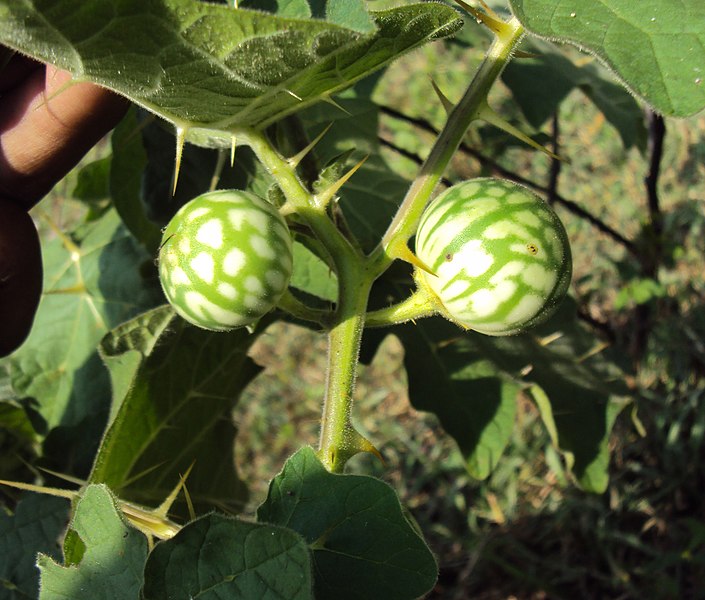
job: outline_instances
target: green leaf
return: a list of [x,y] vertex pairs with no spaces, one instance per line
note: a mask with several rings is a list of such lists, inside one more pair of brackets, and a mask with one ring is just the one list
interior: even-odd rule
[[589,491],[602,492],[607,487],[609,455],[608,447],[609,435],[616,417],[628,402],[630,394],[625,382],[625,375],[602,343],[578,324],[574,302],[565,300],[559,312],[547,323],[523,335],[503,337],[491,337],[461,330],[437,318],[397,327],[392,331],[404,342],[410,398],[415,407],[436,413],[445,429],[456,441],[468,460],[471,475],[485,477],[500,459],[514,424],[514,406],[518,392],[525,388],[536,402],[549,434],[566,461],[566,466],[580,486]]
[[517,396],[522,387],[510,377],[503,375],[473,342],[473,338],[464,334],[454,325],[442,319],[422,320],[414,326],[403,326],[393,330],[405,346],[404,362],[408,378],[410,400],[416,409],[433,412],[438,416],[445,431],[455,439],[466,459],[469,472],[476,478],[485,479],[497,464],[510,438],[514,425]]
[[705,4],[700,0],[682,0],[676,4],[660,0],[605,0],[588,4],[581,0],[510,0],[513,11],[529,31],[539,36],[572,43],[596,55],[614,71],[631,91],[663,114],[683,117],[695,114],[705,107]]
[[293,247],[294,253],[294,268],[290,282],[290,286],[306,293],[331,302],[336,302],[338,294],[337,278],[334,272],[316,255],[299,242],[295,242]]
[[113,497],[105,486],[92,485],[86,488],[77,504],[70,527],[79,535],[85,546],[82,562],[77,566],[63,567],[47,556],[41,556],[38,561],[41,577],[40,600],[121,600],[138,599],[143,579],[143,571],[148,552],[146,539],[140,532],[128,526],[115,504]]
[[0,512],[0,590],[6,590],[9,596],[0,594],[4,598],[18,599],[23,598],[30,599],[37,598],[39,579],[36,567],[36,556],[40,552],[58,559],[61,554],[59,538],[68,520],[69,503],[65,499],[37,494],[27,494],[20,500],[13,515]]
[[540,57],[512,61],[503,72],[502,78],[511,90],[524,115],[532,126],[538,129],[554,114],[565,97],[576,87],[582,90],[618,131],[626,148],[636,145],[641,146],[646,137],[643,112],[631,94],[615,81],[607,69],[595,61],[578,65],[553,44],[533,39],[522,49],[534,53],[538,53]]
[[[289,19],[264,13],[191,0],[55,0],[50,3],[27,0],[0,0],[0,41],[21,52],[72,72],[76,78],[107,86],[180,127],[194,126],[208,129],[200,143],[230,146],[231,132],[247,126],[264,127],[285,116],[340,91],[422,43],[454,33],[462,25],[458,14],[450,7],[435,3],[413,5],[373,14],[378,30],[366,34],[325,21]],[[334,11],[346,22],[351,18],[338,2]]]
[[17,394],[37,398],[37,409],[46,421],[48,428],[77,425],[85,418],[104,414],[107,404],[107,373],[101,365],[96,352],[98,342],[112,327],[157,303],[162,296],[150,259],[121,225],[116,213],[111,210],[72,237],[61,235],[43,245],[44,277],[44,292],[31,334],[23,346],[11,359],[11,374]]
[[212,513],[187,525],[173,538],[157,545],[147,561],[143,594],[144,600],[165,600],[195,598],[202,600],[312,600],[310,555],[305,543],[294,531],[275,526],[240,521]]
[[131,110],[111,134],[111,142],[113,151],[110,174],[109,187],[114,206],[125,226],[151,256],[156,256],[162,235],[159,226],[148,218],[142,198],[142,185],[143,173],[147,163],[147,157],[140,134],[140,127],[135,110]]
[[366,9],[364,0],[328,0],[326,16],[328,21],[362,33],[369,33],[375,30],[375,23],[368,13]]
[[101,355],[110,372],[113,388],[113,402],[108,430],[100,446],[90,481],[106,483],[123,498],[154,506],[162,502],[190,465],[194,465],[187,484],[190,495],[199,510],[210,510],[215,506],[222,506],[233,512],[241,509],[247,493],[235,470],[233,456],[235,429],[229,414],[242,390],[260,369],[245,354],[257,336],[242,329],[227,333],[213,333],[190,326],[175,315],[170,307],[164,306],[143,314],[110,332],[100,344]]
[[398,498],[388,485],[371,477],[333,474],[326,471],[311,448],[302,448],[288,460],[280,474],[271,482],[267,499],[257,511],[258,521],[281,525],[293,529],[302,535],[312,549],[316,598],[361,599],[373,597],[388,600],[405,600],[422,596],[433,587],[437,574],[437,566],[431,552],[404,515]]

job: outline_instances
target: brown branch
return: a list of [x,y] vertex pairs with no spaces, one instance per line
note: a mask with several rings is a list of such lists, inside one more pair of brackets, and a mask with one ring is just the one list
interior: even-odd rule
[[[663,249],[663,214],[660,207],[658,192],[658,181],[660,173],[660,167],[663,156],[663,147],[666,130],[664,118],[652,111],[648,111],[647,116],[649,124],[648,139],[649,167],[644,180],[646,191],[649,220],[644,232],[644,241],[648,243],[644,247],[640,258],[643,274],[649,278],[658,279],[658,270],[662,259]],[[632,342],[632,352],[636,361],[640,360],[646,350],[653,323],[653,306],[647,303],[638,305],[635,310],[634,316],[635,320],[634,335]]]

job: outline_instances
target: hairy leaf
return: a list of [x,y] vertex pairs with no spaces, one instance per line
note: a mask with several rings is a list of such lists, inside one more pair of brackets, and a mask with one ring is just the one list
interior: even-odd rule
[[336,475],[326,471],[311,448],[302,448],[288,460],[282,471],[271,483],[267,499],[257,511],[258,521],[289,527],[302,535],[312,550],[316,597],[361,600],[371,597],[370,590],[374,590],[374,597],[397,600],[419,597],[432,588],[437,575],[437,566],[429,549],[406,518],[396,495],[388,485],[371,477],[352,475]]
[[683,117],[697,113],[705,107],[705,12],[705,4],[700,0],[680,0],[674,3],[661,0],[605,0],[591,3],[580,0],[510,0],[514,12],[528,30],[537,35],[555,40],[570,42],[596,55],[618,74],[631,91],[663,114]]
[[[354,30],[328,21],[289,19],[261,12],[189,0],[0,0],[0,42],[29,55],[68,70],[79,80],[90,81],[108,87],[180,127],[206,128],[205,136],[251,126],[262,127],[346,88],[371,72],[382,67],[401,54],[425,42],[456,32],[462,23],[453,8],[436,3],[418,4],[373,14],[377,30],[360,34],[361,3],[332,2],[329,6],[335,21],[358,25]],[[218,143],[201,138],[201,143],[230,144],[230,135],[226,133]]]
[[212,513],[187,525],[173,538],[157,545],[147,561],[143,594],[144,600],[163,600],[195,598],[206,600],[312,600],[310,555],[304,540],[292,530],[270,525],[245,522]]
[[129,526],[116,506],[113,496],[105,486],[91,485],[84,490],[77,504],[70,526],[82,540],[85,550],[80,564],[64,568],[48,556],[40,556],[38,563],[41,574],[40,600],[64,600],[68,598],[75,600],[120,600],[137,599],[143,579],[143,570],[147,555],[147,540],[140,532]]
[[164,306],[143,314],[109,333],[101,343],[101,354],[110,372],[113,388],[113,402],[108,430],[101,444],[90,480],[107,484],[124,498],[155,506],[162,502],[192,463],[193,469],[187,483],[189,492],[198,509],[205,511],[219,505],[237,512],[246,498],[246,490],[237,476],[232,455],[236,430],[230,418],[230,412],[241,391],[259,370],[245,353],[256,337],[243,329],[228,333],[213,333],[190,326],[177,317],[170,307]]

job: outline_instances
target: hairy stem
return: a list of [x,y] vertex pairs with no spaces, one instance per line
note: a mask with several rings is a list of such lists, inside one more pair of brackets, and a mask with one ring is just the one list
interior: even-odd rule
[[356,380],[359,352],[365,320],[365,312],[373,279],[366,272],[361,262],[350,264],[339,273],[340,291],[340,301],[335,316],[334,323],[329,332],[329,339],[326,393],[323,410],[318,456],[326,468],[332,472],[342,472],[345,464],[350,457],[362,451],[375,451],[372,445],[355,430],[351,421],[354,388]]
[[437,313],[438,304],[430,297],[428,292],[425,287],[419,287],[418,290],[406,299],[396,304],[373,311],[367,314],[365,326],[370,327],[383,327],[403,323],[408,321],[431,316]]
[[287,201],[310,228],[321,242],[326,246],[336,262],[359,255],[336,227],[325,211],[317,207],[313,196],[298,177],[295,166],[291,164],[274,149],[264,133],[258,131],[250,130],[238,134],[238,140],[245,144],[249,145],[259,160],[276,180],[283,192]]

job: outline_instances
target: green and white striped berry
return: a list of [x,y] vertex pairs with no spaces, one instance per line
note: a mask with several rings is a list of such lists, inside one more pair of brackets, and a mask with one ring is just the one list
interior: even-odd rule
[[439,312],[456,323],[488,335],[512,335],[538,324],[552,314],[566,293],[572,273],[571,252],[565,229],[554,211],[539,197],[524,187],[509,181],[490,178],[480,178],[461,183],[448,189],[431,202],[422,216],[416,238],[416,255],[436,275],[417,270],[417,282],[431,292],[440,302]]
[[201,195],[190,201],[179,210],[164,230],[159,256],[159,275],[165,295],[178,314],[191,323],[205,329],[223,331],[252,324],[274,307],[288,286],[292,271],[292,244],[290,232],[284,220],[273,205],[253,194],[237,190],[219,190]]

